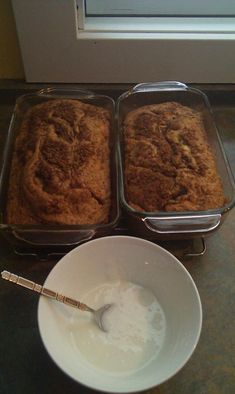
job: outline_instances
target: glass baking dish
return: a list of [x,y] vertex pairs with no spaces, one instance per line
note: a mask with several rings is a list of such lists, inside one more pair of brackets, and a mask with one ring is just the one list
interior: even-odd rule
[[[118,176],[117,151],[117,145],[114,120],[115,114],[115,104],[112,98],[102,95],[98,95],[89,91],[73,89],[57,89],[47,88],[31,94],[27,94],[22,96],[17,99],[10,124],[3,157],[2,168],[0,183],[0,229],[2,234],[17,248],[23,249],[28,247],[32,250],[36,249],[39,250],[48,247],[52,252],[67,250],[83,242],[99,236],[103,236],[109,234],[116,225],[119,219]],[[21,122],[24,115],[28,109],[37,104],[50,100],[59,99],[57,98],[76,99],[91,104],[105,108],[109,111],[111,120],[110,125],[110,141],[111,161],[110,165],[111,179],[111,208],[109,222],[105,224],[87,225],[51,225],[47,224],[33,225],[19,225],[7,224],[4,218],[4,214],[6,203],[8,184],[8,180],[10,171],[11,159],[14,147],[14,142]]]
[[[197,89],[191,88],[182,83],[173,81],[165,81],[167,82],[145,83],[139,84],[119,97],[116,104],[116,110],[118,134],[118,143],[120,174],[120,199],[122,210],[127,218],[128,226],[135,234],[151,239],[161,240],[180,239],[185,239],[205,236],[210,234],[216,230],[221,224],[225,217],[227,212],[234,206],[235,201],[234,184],[232,176],[213,117],[212,111],[206,95]],[[209,143],[213,150],[216,158],[217,169],[222,181],[227,203],[219,209],[213,209],[205,211],[161,212],[141,212],[134,209],[128,204],[125,194],[124,149],[123,126],[123,122],[127,114],[131,111],[145,105],[163,103],[161,102],[174,101],[197,110],[201,111]]]

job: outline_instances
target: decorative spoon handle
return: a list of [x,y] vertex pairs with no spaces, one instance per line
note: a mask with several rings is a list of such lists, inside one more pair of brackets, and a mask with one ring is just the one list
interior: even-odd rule
[[77,308],[81,310],[86,311],[93,312],[93,309],[77,300],[71,298],[49,289],[32,281],[4,270],[1,273],[2,278],[6,280],[26,288],[31,290],[42,295],[56,300],[67,305]]

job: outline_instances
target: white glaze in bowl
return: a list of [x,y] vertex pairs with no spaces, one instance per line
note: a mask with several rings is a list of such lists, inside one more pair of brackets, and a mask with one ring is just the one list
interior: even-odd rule
[[[120,393],[135,392],[149,389],[164,382],[178,372],[185,364],[192,354],[198,342],[201,330],[202,320],[202,311],[200,299],[197,289],[191,277],[183,264],[167,251],[153,243],[139,238],[124,236],[111,236],[90,241],[74,249],[60,260],[51,271],[44,285],[49,288],[81,301],[88,300],[95,303],[101,302],[102,298],[95,300],[94,289],[114,283],[130,283],[145,289],[148,294],[152,294],[160,309],[164,320],[164,331],[155,353],[150,352],[149,359],[145,347],[149,340],[143,342],[141,351],[141,339],[144,335],[143,327],[145,327],[147,340],[152,338],[148,330],[157,328],[149,325],[149,317],[143,317],[133,313],[131,317],[142,330],[137,343],[140,352],[136,356],[138,360],[137,365],[133,363],[134,358],[129,352],[130,359],[129,368],[115,370],[115,366],[106,370],[107,363],[99,363],[99,356],[91,359],[91,348],[94,344],[94,337],[96,333],[100,345],[94,350],[100,352],[100,357],[103,361],[104,354],[102,350],[103,337],[98,328],[92,325],[92,317],[86,312],[79,312],[72,308],[40,296],[38,311],[38,321],[41,338],[49,354],[57,365],[72,378],[82,384],[91,388],[105,392]],[[141,311],[142,303],[138,306],[139,297],[132,300],[133,306]],[[80,343],[79,330],[83,341],[82,348]],[[125,352],[115,357],[124,357],[125,364]],[[124,319],[122,324],[126,324],[126,319]],[[113,339],[110,335],[109,341]],[[84,349],[84,340],[86,344]]]

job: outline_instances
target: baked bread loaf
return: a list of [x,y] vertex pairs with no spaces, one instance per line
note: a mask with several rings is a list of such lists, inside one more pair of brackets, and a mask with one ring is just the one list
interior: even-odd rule
[[104,223],[108,221],[111,201],[110,172],[110,153],[109,149],[110,129],[110,117],[108,111],[100,107],[72,99],[53,99],[33,106],[24,116],[16,139],[11,168],[6,211],[6,222],[13,224],[91,224]]
[[175,102],[163,102],[165,103],[142,106],[128,113],[124,121],[124,145],[125,163],[124,167],[125,189],[125,197],[129,206],[138,211],[155,212],[162,211],[191,211],[206,210],[224,206],[225,198],[220,178],[217,172],[214,156],[208,142],[205,131],[201,114],[195,110]]

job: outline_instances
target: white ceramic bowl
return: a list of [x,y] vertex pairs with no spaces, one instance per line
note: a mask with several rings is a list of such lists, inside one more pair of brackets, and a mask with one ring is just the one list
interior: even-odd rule
[[[200,299],[197,289],[190,275],[181,263],[167,251],[153,243],[139,238],[124,236],[111,236],[90,241],[74,249],[60,260],[51,271],[44,285],[68,296],[83,301],[85,294],[103,283],[123,280],[137,284],[151,291],[158,301],[164,314],[165,328],[163,340],[159,349],[146,365],[135,370],[116,373],[108,371],[90,363],[76,345],[74,341],[74,329],[78,339],[82,328],[74,319],[75,313],[86,315],[86,319],[93,319],[88,312],[82,312],[41,296],[39,301],[38,314],[39,328],[42,340],[49,354],[57,365],[72,378],[88,387],[105,392],[120,393],[136,392],[149,389],[162,383],[178,372],[190,358],[198,342],[201,330],[202,318],[202,311]],[[97,335],[106,335],[97,329]]]

